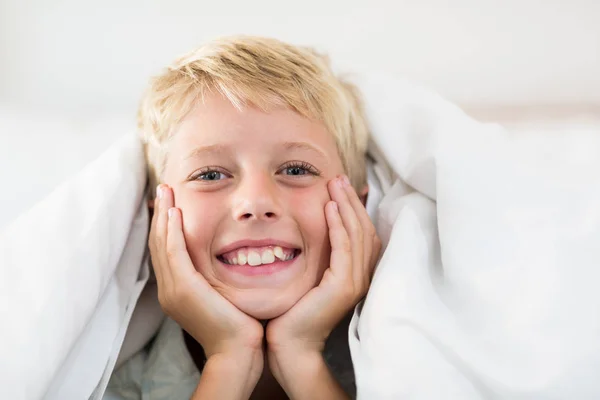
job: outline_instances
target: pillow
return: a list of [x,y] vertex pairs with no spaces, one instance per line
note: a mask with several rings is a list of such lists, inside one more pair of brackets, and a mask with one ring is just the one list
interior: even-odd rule
[[371,77],[360,82],[374,139],[400,179],[385,195],[380,205],[377,226],[386,248],[363,306],[356,309],[349,334],[359,398],[395,399],[574,398],[600,398],[600,387],[594,374],[600,365],[600,292],[596,289],[600,268],[600,128],[566,127],[561,130],[512,133],[497,125],[479,123],[436,95],[406,82]]
[[[135,135],[127,134],[99,158],[60,186],[41,202],[0,231],[0,292],[3,296],[0,304],[3,326],[0,335],[2,350],[0,365],[4,384],[0,386],[0,398],[15,399],[39,399],[49,390],[54,378],[76,346],[77,340],[85,330],[98,306],[106,301],[106,292],[112,290],[112,298],[124,310],[138,277],[144,252],[148,225],[144,196],[146,177],[141,144]],[[124,257],[130,260],[127,270],[119,275],[117,267]],[[80,372],[89,366],[83,363],[78,366]],[[108,336],[111,344],[115,337]]]

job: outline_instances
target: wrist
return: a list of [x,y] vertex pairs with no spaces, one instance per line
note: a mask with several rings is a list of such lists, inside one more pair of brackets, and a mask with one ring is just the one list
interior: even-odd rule
[[314,370],[315,372],[324,361],[323,355],[321,351],[309,350],[302,348],[280,348],[276,351],[272,350],[268,350],[267,357],[271,372],[275,378],[285,390],[289,393],[288,387],[291,385],[290,379],[296,382],[305,381],[309,382]]
[[267,346],[266,350],[270,353],[278,356],[279,357],[284,357],[308,354],[318,354],[323,352],[325,348],[325,340],[301,340],[297,339],[281,340],[270,340],[267,337]]
[[221,353],[215,354],[208,358],[203,369],[200,380],[192,399],[196,400],[207,399],[229,399],[233,400],[242,399],[248,399],[252,393],[262,373],[264,363],[262,353],[257,354]]
[[231,374],[243,374],[247,371],[249,373],[259,371],[258,375],[259,377],[264,365],[263,351],[251,349],[244,349],[233,352],[216,353],[208,357],[204,368],[210,366],[213,370]]
[[279,377],[285,370],[306,364],[313,364],[320,360],[325,347],[325,342],[316,341],[314,342],[309,342],[297,340],[292,340],[278,343],[272,343],[268,342],[267,347],[267,355],[269,362],[270,368],[276,378],[279,382]]
[[242,351],[238,351],[234,353],[222,353],[216,354],[208,358],[205,367],[210,365],[214,370],[224,374],[223,376],[228,376],[234,379],[238,379],[245,382],[253,388],[260,378],[264,367],[264,359],[263,352],[258,350],[251,350],[245,349]]
[[207,359],[215,355],[224,355],[228,358],[251,356],[257,353],[263,354],[264,332],[262,326],[258,325],[260,329],[245,329],[243,335],[229,335],[209,338],[212,340],[203,341],[196,339],[203,349],[206,355]]
[[275,378],[290,397],[294,399],[312,399],[316,398],[339,399],[347,399],[348,397],[334,377],[326,363],[323,353],[319,351],[312,351],[294,352],[291,351],[283,353],[278,353],[278,358],[272,353],[269,354],[269,366]]

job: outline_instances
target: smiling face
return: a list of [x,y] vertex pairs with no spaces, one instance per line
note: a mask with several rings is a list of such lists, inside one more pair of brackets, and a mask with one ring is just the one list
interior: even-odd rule
[[271,319],[283,314],[319,282],[325,269],[329,266],[330,248],[324,206],[330,199],[326,183],[344,172],[334,138],[322,124],[307,119],[288,109],[274,109],[268,113],[249,107],[240,112],[227,100],[216,94],[211,94],[185,118],[168,143],[168,152],[162,181],[173,188],[176,206],[182,210],[185,238],[189,254],[196,268],[215,289],[241,310],[258,319]]

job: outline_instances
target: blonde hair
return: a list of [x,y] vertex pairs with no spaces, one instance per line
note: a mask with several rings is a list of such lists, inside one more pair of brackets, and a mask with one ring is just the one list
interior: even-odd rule
[[309,48],[295,46],[270,38],[238,36],[222,38],[211,42],[179,58],[161,74],[151,79],[149,87],[142,99],[138,114],[138,127],[142,139],[149,172],[150,189],[160,183],[166,157],[166,143],[182,120],[207,93],[215,89],[240,110],[245,106],[253,106],[265,111],[272,107],[287,107],[307,118],[321,122],[335,138],[342,164],[353,186],[358,190],[366,185],[366,153],[368,138],[368,131],[357,90],[354,86],[336,77],[331,70],[328,59]]

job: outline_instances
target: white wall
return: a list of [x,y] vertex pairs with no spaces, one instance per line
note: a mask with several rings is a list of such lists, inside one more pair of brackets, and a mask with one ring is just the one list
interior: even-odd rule
[[359,71],[380,70],[417,79],[433,87],[452,100],[469,105],[600,103],[600,0],[454,0],[401,0],[299,0],[294,2],[271,0],[200,1],[196,0],[112,0],[92,1],[70,0],[0,0],[0,101],[71,111],[132,113],[148,77],[179,54],[214,36],[237,33],[270,35],[296,43],[313,45],[330,53],[332,58],[347,70]]

